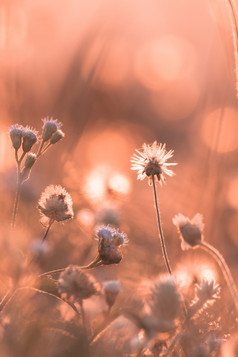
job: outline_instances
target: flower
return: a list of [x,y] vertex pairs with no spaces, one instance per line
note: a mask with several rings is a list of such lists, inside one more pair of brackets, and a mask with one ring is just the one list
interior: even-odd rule
[[59,129],[60,130],[58,130],[54,133],[50,139],[50,144],[54,144],[61,140],[63,138],[64,138],[65,135],[63,131]]
[[98,290],[93,278],[89,275],[83,272],[79,267],[74,265],[70,265],[61,273],[59,278],[58,285],[59,291],[62,296],[63,297],[73,301],[77,301],[82,302],[82,300],[86,299],[98,293]]
[[[52,136],[62,125],[62,123],[59,123],[56,118],[55,120],[51,117],[50,119],[48,115],[46,118],[42,119],[44,124],[43,125],[43,130],[42,137],[43,141],[48,141]],[[62,135],[61,137],[63,137]]]
[[99,258],[101,259],[102,263],[106,265],[111,264],[117,264],[121,261],[122,257],[122,253],[120,251],[118,247],[119,247],[128,243],[128,241],[127,237],[125,233],[120,233],[118,229],[112,228],[108,226],[103,226],[97,230],[98,248]]
[[17,150],[20,148],[22,141],[22,140],[24,129],[23,127],[16,124],[17,125],[12,125],[9,130],[9,135],[11,139],[14,149]]
[[131,170],[137,170],[138,174],[137,179],[142,180],[147,176],[149,180],[150,186],[152,182],[152,177],[156,176],[161,185],[166,181],[164,175],[173,176],[174,172],[167,167],[169,166],[178,165],[175,163],[167,163],[166,161],[173,156],[173,150],[166,152],[166,144],[158,144],[156,140],[152,145],[143,144],[143,151],[136,150],[137,154],[134,154],[131,159],[132,165]]
[[108,282],[104,282],[103,287],[104,292],[106,301],[108,306],[111,307],[113,306],[119,293],[121,289],[120,286],[120,282],[118,281],[106,281]]
[[47,221],[53,222],[56,221],[64,221],[68,219],[73,218],[74,215],[72,205],[72,200],[70,195],[63,187],[51,185],[46,187],[46,189],[42,193],[40,199],[38,203],[38,207],[42,214],[42,215],[47,217]]
[[175,216],[172,220],[173,224],[177,227],[179,233],[182,241],[181,244],[181,248],[184,250],[190,249],[198,244],[202,241],[202,235],[204,227],[204,223],[202,222],[203,218],[203,216],[202,215],[198,213],[190,220],[186,217],[179,213],[179,214]]
[[200,286],[197,283],[196,286],[196,295],[198,299],[206,302],[206,301],[210,300],[217,299],[217,294],[218,294],[220,290],[220,286],[219,285],[215,285],[215,281],[213,280],[209,281],[204,279],[202,279]]
[[24,128],[23,135],[23,139],[22,148],[25,153],[30,151],[32,147],[37,141],[38,138],[37,137],[38,132],[34,129],[27,126],[27,127]]

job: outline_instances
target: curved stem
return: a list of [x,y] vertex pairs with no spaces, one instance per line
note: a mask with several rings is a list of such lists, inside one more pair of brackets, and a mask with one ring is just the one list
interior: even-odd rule
[[225,260],[219,251],[211,245],[206,242],[199,241],[198,244],[201,248],[205,249],[208,252],[213,256],[220,267],[222,271],[227,284],[229,288],[235,304],[237,311],[238,309],[238,295],[237,288],[234,281],[229,268]]
[[158,203],[156,187],[155,182],[154,175],[152,175],[152,179],[154,196],[155,205],[157,217],[157,221],[159,230],[161,244],[163,255],[168,272],[172,275],[172,270],[171,270],[169,262],[166,248],[161,223],[159,210]]

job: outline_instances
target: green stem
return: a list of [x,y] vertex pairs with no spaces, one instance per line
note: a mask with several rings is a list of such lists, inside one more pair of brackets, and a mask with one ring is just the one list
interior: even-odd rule
[[209,253],[213,256],[220,267],[222,271],[227,284],[233,298],[234,303],[237,310],[238,312],[238,295],[237,288],[234,281],[229,268],[225,260],[219,251],[211,245],[204,241],[200,241],[199,243],[198,241],[198,245]]
[[154,196],[155,206],[156,210],[158,227],[160,236],[160,240],[162,249],[163,255],[167,269],[170,275],[172,275],[172,270],[171,270],[169,262],[164,238],[161,223],[160,214],[158,205],[158,201],[156,187],[155,182],[154,175],[152,175],[152,179]]

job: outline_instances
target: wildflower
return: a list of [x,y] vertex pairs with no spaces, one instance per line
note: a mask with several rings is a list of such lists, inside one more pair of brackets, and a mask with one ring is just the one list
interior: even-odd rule
[[99,228],[97,232],[98,246],[98,250],[100,259],[101,259],[103,264],[117,264],[121,261],[122,257],[122,253],[120,251],[118,247],[119,247],[128,243],[128,240],[125,234],[118,231],[118,229],[110,228],[108,225],[107,227],[103,226],[103,227]]
[[202,236],[204,225],[202,221],[203,220],[203,216],[202,215],[198,213],[194,216],[192,220],[190,220],[186,217],[179,213],[179,214],[175,216],[172,220],[173,224],[177,227],[179,233],[182,241],[181,244],[181,249],[186,250],[195,246],[201,242],[203,237]]
[[196,284],[196,295],[198,299],[205,301],[210,300],[217,299],[217,295],[220,289],[220,287],[219,285],[215,285],[215,281],[213,280],[210,281],[203,279],[200,285]]
[[59,130],[56,131],[52,136],[50,140],[50,144],[54,144],[61,140],[63,138],[64,138],[65,135],[63,131],[59,129]]
[[36,160],[36,154],[32,153],[29,153],[26,158],[24,166],[29,169],[32,168],[32,167],[34,164]]
[[108,281],[104,283],[104,291],[105,297],[107,304],[109,307],[110,308],[113,306],[120,291],[120,282],[118,281]]
[[93,278],[87,274],[83,272],[78,266],[70,265],[61,273],[59,278],[58,285],[59,291],[62,296],[70,300],[75,301],[82,302],[82,300],[89,298],[93,295],[97,294],[98,290]]
[[20,148],[22,141],[23,134],[24,130],[23,127],[17,124],[10,127],[12,128],[9,129],[9,133],[14,149],[17,150]]
[[23,133],[23,141],[22,148],[24,152],[29,152],[34,144],[37,142],[37,131],[29,127],[25,127]]
[[156,140],[152,145],[143,144],[143,151],[136,150],[137,154],[134,154],[131,159],[132,165],[131,170],[138,170],[138,174],[137,179],[142,180],[147,176],[149,180],[150,186],[152,182],[152,177],[156,176],[161,185],[166,181],[164,175],[173,176],[174,172],[168,168],[168,166],[177,165],[176,163],[167,163],[166,161],[173,156],[173,150],[166,152],[166,144],[158,144]]
[[180,311],[181,305],[181,298],[176,284],[173,277],[168,275],[166,275],[159,278],[155,283],[151,290],[151,300],[149,303],[151,310],[153,316],[162,321],[172,323],[176,317],[178,317]]
[[46,188],[42,194],[38,203],[38,207],[44,217],[45,215],[49,220],[51,222],[58,221],[56,222],[64,221],[68,219],[73,218],[74,215],[72,205],[72,200],[70,195],[65,189],[58,185],[58,186],[51,185],[46,187]]
[[47,115],[47,117],[43,119],[43,124],[44,122],[43,129],[42,140],[44,141],[48,141],[52,136],[52,135],[63,125],[56,120],[58,119],[49,118]]

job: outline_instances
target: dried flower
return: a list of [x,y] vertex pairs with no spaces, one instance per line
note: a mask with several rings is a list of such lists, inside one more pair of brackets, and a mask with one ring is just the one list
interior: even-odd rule
[[172,322],[176,318],[178,317],[180,312],[181,306],[181,298],[177,286],[173,277],[169,275],[160,276],[155,283],[151,291],[151,300],[149,303],[151,310],[153,316],[162,321]]
[[34,153],[29,153],[26,158],[24,166],[29,169],[32,168],[32,167],[34,164],[36,160],[36,154]]
[[59,278],[58,285],[59,291],[62,296],[63,297],[71,300],[80,302],[85,299],[89,298],[93,295],[97,294],[98,290],[93,278],[89,275],[83,272],[78,266],[70,265],[61,273]]
[[58,130],[54,133],[50,139],[50,144],[54,144],[61,140],[63,138],[64,138],[65,135],[62,130],[58,129],[60,130]]
[[114,304],[119,293],[121,288],[120,287],[120,282],[118,281],[108,281],[104,283],[104,292],[106,301],[109,307],[112,307]]
[[43,130],[42,137],[43,141],[48,141],[52,136],[62,125],[62,124],[57,121],[57,119],[54,120],[52,117],[50,119],[48,115],[47,117],[43,119]]
[[11,126],[9,130],[9,134],[13,145],[14,149],[17,150],[20,148],[22,141],[22,140],[24,129],[23,127],[17,124],[12,126]]
[[99,256],[103,263],[104,264],[117,264],[121,261],[122,257],[122,253],[120,251],[118,247],[119,247],[128,243],[128,240],[125,233],[120,233],[117,229],[111,228],[108,226],[103,226],[97,230],[98,248]]
[[42,215],[47,217],[51,222],[56,221],[64,221],[68,219],[73,218],[74,215],[72,205],[72,201],[71,197],[67,191],[60,186],[51,185],[46,187],[46,188],[42,194],[38,203],[38,207],[42,214]]
[[217,299],[217,294],[219,293],[220,287],[219,285],[215,285],[215,281],[213,280],[210,281],[203,279],[200,285],[196,284],[196,295],[199,300],[201,300],[205,301]]
[[134,154],[131,159],[132,165],[131,170],[138,170],[138,174],[137,179],[142,180],[147,176],[149,180],[150,186],[152,182],[152,176],[156,176],[161,185],[166,181],[164,175],[173,176],[174,172],[167,167],[169,166],[178,165],[175,163],[167,163],[166,161],[173,156],[173,150],[166,152],[166,144],[158,144],[156,140],[152,145],[143,144],[143,151],[136,150],[137,154]]
[[34,144],[37,142],[37,136],[38,132],[34,129],[29,127],[25,127],[23,133],[23,141],[22,148],[24,152],[29,152]]
[[175,216],[172,220],[173,224],[177,227],[179,233],[182,241],[181,244],[181,249],[186,250],[195,246],[201,241],[202,241],[202,236],[204,225],[202,221],[203,220],[203,216],[202,215],[198,213],[194,216],[192,220],[190,220],[186,217],[179,213],[179,214]]

